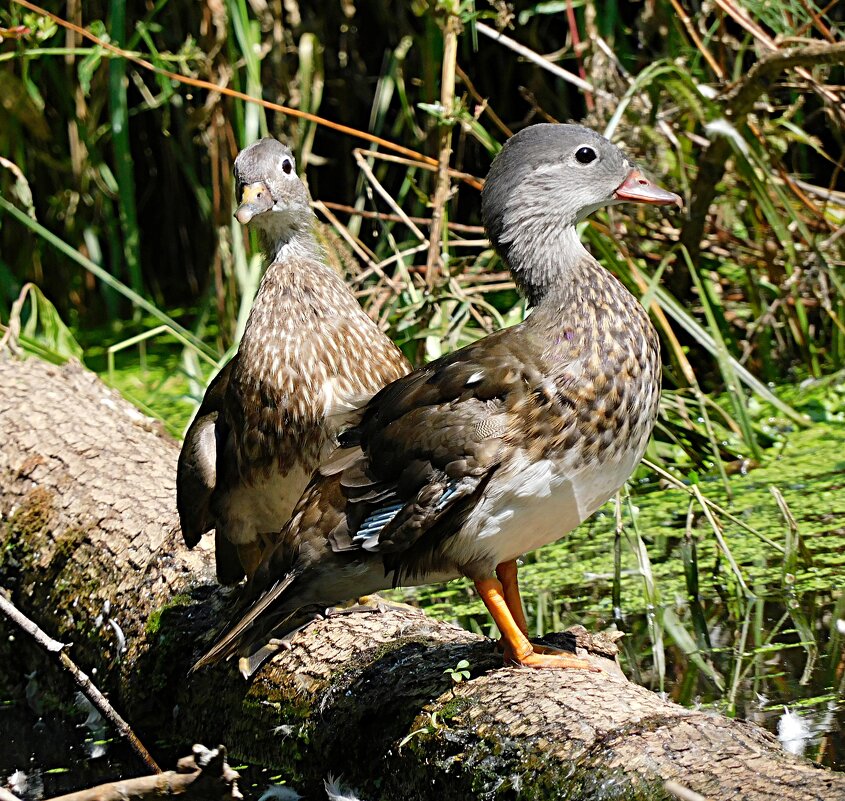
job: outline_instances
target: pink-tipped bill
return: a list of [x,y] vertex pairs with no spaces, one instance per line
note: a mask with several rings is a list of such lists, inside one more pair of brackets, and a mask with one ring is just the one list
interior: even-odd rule
[[633,169],[622,184],[614,191],[614,197],[621,200],[660,205],[676,204],[679,208],[683,208],[683,202],[680,196],[664,189],[651,182],[637,169]]

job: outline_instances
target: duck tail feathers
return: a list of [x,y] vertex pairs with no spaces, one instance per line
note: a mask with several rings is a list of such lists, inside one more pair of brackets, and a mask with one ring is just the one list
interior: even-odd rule
[[240,619],[220,636],[212,646],[190,669],[189,675],[204,667],[232,657],[240,650],[242,645],[249,644],[256,622],[287,590],[299,575],[299,571],[291,571],[278,581],[253,604]]

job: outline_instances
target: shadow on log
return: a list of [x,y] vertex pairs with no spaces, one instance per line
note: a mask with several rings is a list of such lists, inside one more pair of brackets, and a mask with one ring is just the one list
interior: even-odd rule
[[[175,515],[175,470],[178,448],[160,429],[83,368],[2,359],[0,365],[0,579],[19,608],[60,641],[73,642],[72,657],[87,670],[96,668],[101,687],[144,740],[225,742],[234,756],[277,769],[310,798],[323,797],[321,780],[331,772],[357,788],[366,799],[669,799],[663,783],[671,779],[712,801],[727,799],[814,801],[845,799],[845,777],[783,752],[774,737],[758,728],[710,713],[684,709],[611,673],[504,669],[492,642],[408,608],[343,615],[312,624],[247,685],[231,663],[186,678],[187,668],[208,643],[232,601],[214,586],[211,538],[192,552],[183,547]],[[445,670],[465,658],[470,663],[472,679],[453,688]],[[108,600],[113,626],[99,629],[95,621]]]

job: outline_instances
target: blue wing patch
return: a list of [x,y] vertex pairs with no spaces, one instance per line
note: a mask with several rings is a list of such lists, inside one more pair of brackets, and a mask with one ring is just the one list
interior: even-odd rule
[[[375,509],[363,520],[352,539],[353,543],[369,551],[375,551],[379,549],[381,533],[396,517],[405,508],[406,504],[399,501]],[[466,493],[466,488],[462,488],[460,482],[455,482],[448,485],[435,504],[435,512],[441,512],[449,506],[457,498]]]
[[403,502],[398,502],[385,507],[377,508],[366,518],[362,522],[353,538],[353,542],[358,544],[366,550],[373,550],[377,548],[379,536],[384,527],[390,523],[404,506]]
[[458,490],[458,483],[453,483],[449,485],[441,496],[436,505],[436,510],[439,512],[446,508]]

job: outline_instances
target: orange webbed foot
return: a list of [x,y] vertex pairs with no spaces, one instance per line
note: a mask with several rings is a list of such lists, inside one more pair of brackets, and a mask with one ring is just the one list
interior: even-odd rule
[[591,664],[589,660],[562,652],[557,649],[541,645],[533,646],[525,634],[524,618],[521,613],[521,604],[516,615],[510,607],[518,600],[518,594],[506,592],[509,582],[512,588],[516,588],[515,569],[512,576],[502,576],[512,581],[506,581],[505,586],[497,579],[490,578],[476,579],[475,585],[482,599],[502,634],[500,645],[504,649],[504,663],[539,669],[577,669],[601,673],[601,669]]
[[570,669],[585,670],[591,672],[602,672],[600,668],[594,665],[587,659],[556,651],[552,653],[542,653],[533,649],[528,653],[518,655],[505,651],[505,664],[513,664],[524,667],[538,669]]

